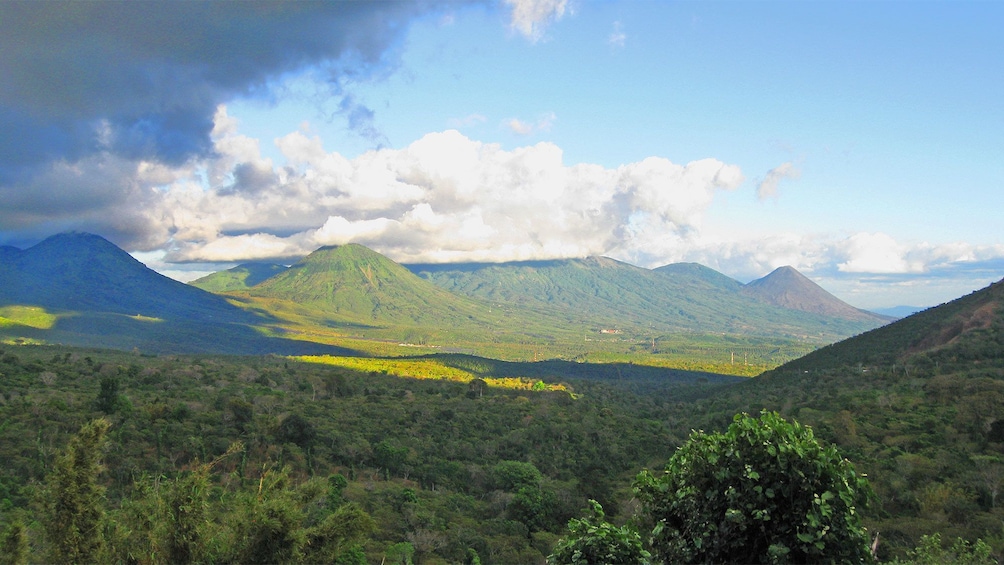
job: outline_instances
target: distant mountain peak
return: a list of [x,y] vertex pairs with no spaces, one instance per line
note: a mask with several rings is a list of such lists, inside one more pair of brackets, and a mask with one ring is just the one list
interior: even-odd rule
[[743,292],[762,301],[778,306],[795,310],[855,320],[864,320],[869,319],[889,321],[891,318],[858,309],[842,301],[828,292],[796,269],[790,266],[781,266],[762,278],[750,282],[743,287]]
[[406,268],[379,253],[359,244],[321,247],[282,272],[249,289],[250,295],[283,299],[328,313],[333,313],[369,323],[376,322],[389,322],[413,324],[434,324],[451,317],[461,321],[459,312],[468,312],[473,308],[470,299],[454,295],[417,276]]

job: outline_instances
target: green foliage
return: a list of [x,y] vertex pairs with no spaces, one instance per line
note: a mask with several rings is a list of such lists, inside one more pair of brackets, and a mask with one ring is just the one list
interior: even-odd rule
[[652,545],[657,556],[673,563],[726,562],[785,563],[845,563],[870,561],[869,540],[858,510],[869,492],[867,483],[832,446],[821,446],[810,429],[784,420],[775,413],[763,411],[758,419],[740,413],[724,433],[695,432],[673,456],[659,478],[644,470],[636,479],[635,490],[653,524]]
[[169,563],[185,564],[203,561],[205,546],[205,533],[208,516],[208,506],[207,493],[209,486],[207,468],[203,466],[185,476],[179,477],[168,488],[165,498],[166,518],[163,523],[166,531],[164,535],[164,553]]
[[376,523],[364,510],[355,504],[349,503],[340,507],[333,513],[327,516],[321,524],[306,531],[307,543],[305,549],[305,560],[309,562],[366,563],[365,555],[359,546],[376,528]]
[[316,432],[312,424],[304,418],[298,414],[292,414],[283,419],[278,428],[277,437],[282,443],[292,443],[304,448],[308,447],[315,437]]
[[234,514],[232,561],[239,563],[287,563],[301,559],[308,535],[301,526],[300,508],[296,501],[294,492],[289,488],[288,470],[267,472],[261,477],[257,493],[243,493],[236,502],[238,511]]
[[344,475],[339,473],[328,476],[328,489],[325,502],[329,510],[336,510],[344,501],[344,490],[348,485],[348,481]]
[[509,492],[515,492],[525,487],[538,488],[543,478],[540,472],[532,463],[517,461],[501,461],[493,466],[491,470],[491,477],[493,488]]
[[119,378],[110,376],[101,379],[100,388],[96,402],[96,408],[100,411],[110,415],[117,409],[120,403],[119,392]]
[[992,548],[980,539],[971,544],[962,538],[956,538],[949,548],[943,548],[940,533],[933,534],[922,536],[918,547],[909,553],[906,559],[892,561],[891,565],[995,565],[999,562],[992,557]]
[[553,492],[536,486],[524,486],[519,488],[509,505],[507,514],[510,518],[524,524],[530,533],[538,531],[550,529],[554,521],[557,501]]
[[0,565],[22,565],[28,562],[29,550],[25,525],[21,520],[12,520],[0,533]]
[[[262,485],[284,464],[290,469],[281,497],[290,503],[290,527],[307,533],[348,502],[363,508],[377,525],[359,545],[371,562],[379,562],[386,547],[406,541],[414,546],[416,562],[467,562],[473,550],[482,563],[539,562],[588,498],[599,500],[618,525],[631,518],[631,509],[628,476],[666,462],[691,429],[726,430],[736,412],[770,408],[811,426],[816,436],[836,445],[873,484],[879,499],[863,511],[869,531],[882,531],[877,553],[883,559],[904,558],[924,534],[941,531],[944,539],[982,539],[996,550],[1004,546],[998,527],[1004,511],[1000,498],[1004,371],[988,358],[968,372],[941,373],[935,364],[922,371],[850,369],[817,374],[775,374],[729,386],[709,384],[679,387],[637,365],[617,364],[624,378],[567,378],[577,395],[484,388],[483,396],[469,395],[469,384],[368,374],[276,357],[155,356],[46,346],[10,348],[0,352],[0,510],[5,518],[25,512],[55,465],[58,449],[93,415],[102,376],[116,376],[134,408],[116,410],[99,484],[107,487],[101,561],[156,563],[166,559],[169,493],[237,439],[247,448],[210,471],[204,517],[191,550],[205,562],[233,561],[241,550],[236,530]],[[437,358],[489,377],[521,366],[554,373],[543,380],[559,379],[568,365],[581,373],[614,369],[585,363],[512,364],[451,353]],[[282,421],[295,413],[316,432],[306,450],[278,436]],[[40,511],[25,522],[33,556],[49,557]],[[382,457],[404,454],[394,472],[386,475]],[[299,553],[304,560],[313,547],[305,536]],[[346,480],[333,485],[326,478],[340,474]]]
[[188,284],[210,292],[218,293],[239,290],[245,290],[287,269],[285,266],[266,263],[247,263],[197,279]]
[[96,419],[85,424],[71,440],[65,451],[57,460],[40,501],[43,507],[42,521],[50,547],[52,561],[60,563],[98,563],[100,552],[105,545],[101,532],[101,522],[104,516],[104,489],[99,485],[98,476],[102,469],[100,462],[110,422],[105,419]]
[[[94,416],[102,376],[114,376],[128,393],[132,409],[116,409],[100,484],[107,487],[107,509],[99,531],[105,542],[99,561],[153,563],[168,561],[235,562],[261,553],[278,559],[307,560],[335,526],[327,518],[351,503],[367,512],[376,526],[358,542],[370,562],[379,562],[384,547],[406,541],[414,546],[414,561],[470,562],[475,554],[482,563],[541,562],[569,518],[591,497],[617,502],[627,493],[622,479],[650,458],[666,459],[679,437],[665,418],[672,394],[635,395],[598,381],[576,381],[577,401],[564,392],[537,392],[486,387],[482,396],[469,398],[467,384],[367,374],[277,357],[157,356],[45,346],[0,351],[0,456],[0,500],[16,511],[27,509],[36,487],[53,469],[56,447],[65,445],[78,423]],[[34,555],[48,554],[40,519],[26,522]],[[199,468],[239,439],[246,447],[203,475]],[[282,426],[300,419],[314,430],[306,449],[292,442],[301,426]],[[341,543],[337,552],[313,561],[349,560],[354,543]],[[289,468],[281,486],[270,487],[282,466]],[[479,359],[456,355],[456,361],[472,368]]]
[[414,546],[408,542],[401,542],[390,546],[385,551],[386,564],[391,565],[413,565],[413,558],[415,551]]
[[553,552],[548,558],[548,563],[555,565],[588,565],[597,564],[622,565],[641,565],[649,563],[652,555],[644,548],[641,536],[635,529],[627,525],[618,527],[605,521],[602,506],[594,500],[589,500],[593,514],[592,518],[571,519],[568,524],[569,536],[559,541]]

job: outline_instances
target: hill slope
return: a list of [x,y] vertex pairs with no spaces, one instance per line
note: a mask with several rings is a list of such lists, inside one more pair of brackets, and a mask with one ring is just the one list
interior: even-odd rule
[[760,298],[743,293],[741,284],[711,269],[695,264],[668,265],[654,270],[645,269],[603,257],[488,264],[408,265],[409,269],[446,290],[489,301],[528,306],[555,308],[570,312],[587,313],[593,318],[616,327],[649,328],[665,332],[735,333],[777,336],[827,342],[874,328],[885,321],[877,319],[837,317],[829,314],[795,310],[766,302]]
[[211,274],[192,281],[188,284],[209,292],[218,293],[233,291],[245,290],[262,282],[273,276],[286,270],[286,266],[270,263],[245,263],[229,269]]
[[790,266],[784,266],[776,269],[765,277],[753,281],[744,286],[742,290],[746,294],[776,306],[845,319],[880,324],[891,322],[893,318],[876,314],[855,308],[837,298]]
[[84,233],[64,233],[49,238],[26,250],[5,250],[0,269],[0,307],[43,312],[53,320],[52,324],[24,326],[11,317],[0,329],[4,334],[67,344],[127,349],[135,347],[151,352],[222,352],[241,353],[283,351],[318,351],[318,347],[265,338],[253,327],[264,322],[261,317],[232,305],[226,299],[156,273],[113,244],[98,236]]
[[674,277],[689,278],[695,280],[700,280],[717,287],[732,291],[737,291],[743,286],[742,283],[715,270],[698,263],[673,263],[653,269],[655,272]]
[[488,305],[449,293],[418,277],[403,267],[381,255],[357,244],[320,248],[286,270],[250,288],[247,292],[250,296],[279,299],[293,302],[320,312],[338,315],[344,319],[374,325],[397,324],[441,327],[487,320]]
[[791,369],[816,370],[855,365],[886,365],[901,364],[925,358],[937,363],[967,361],[990,358],[995,359],[1004,357],[1004,280],[942,305],[922,311],[856,337],[830,345],[778,368],[777,372]]
[[736,411],[755,413],[768,408],[813,427],[820,437],[832,443],[869,478],[877,494],[877,501],[865,510],[867,528],[880,533],[879,556],[886,560],[918,545],[920,536],[940,532],[943,538],[985,539],[993,546],[997,558],[1004,553],[1004,539],[997,535],[1004,512],[999,493],[1004,475],[1004,301],[1004,280],[968,295],[857,336],[823,348],[737,385],[701,392],[705,396],[687,408],[694,417],[688,421],[694,429],[723,429]]
[[51,237],[32,247],[15,255],[13,261],[6,262],[2,268],[9,282],[0,289],[0,302],[7,304],[26,303],[61,310],[99,311],[158,318],[184,318],[192,320],[214,320],[224,322],[248,322],[252,319],[245,313],[231,306],[223,299],[156,273],[108,241],[96,235],[77,233],[65,233]]

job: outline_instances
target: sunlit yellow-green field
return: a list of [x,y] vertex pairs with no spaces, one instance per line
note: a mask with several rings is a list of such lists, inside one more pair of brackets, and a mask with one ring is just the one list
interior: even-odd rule
[[563,384],[549,384],[538,380],[517,377],[503,378],[482,377],[470,371],[446,365],[435,359],[393,358],[366,358],[323,355],[324,356],[297,356],[292,358],[298,361],[331,365],[364,372],[374,372],[407,378],[445,380],[467,382],[480,378],[490,387],[519,390],[548,391],[567,390]]
[[38,329],[51,329],[55,324],[59,316],[49,313],[43,307],[32,306],[13,305],[9,306],[0,307],[0,327],[18,325],[30,327]]

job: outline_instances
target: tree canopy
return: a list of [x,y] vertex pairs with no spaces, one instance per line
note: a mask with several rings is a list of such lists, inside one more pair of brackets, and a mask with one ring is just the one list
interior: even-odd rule
[[740,562],[745,563],[837,563],[872,562],[868,535],[861,523],[859,509],[869,496],[869,484],[834,447],[821,445],[808,427],[786,421],[776,413],[763,411],[758,419],[747,414],[737,414],[728,429],[721,433],[694,432],[686,443],[674,454],[659,477],[645,470],[636,478],[635,491],[652,526],[652,547],[657,557],[672,563]]

